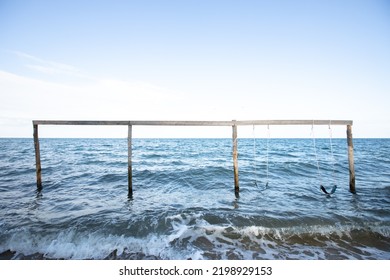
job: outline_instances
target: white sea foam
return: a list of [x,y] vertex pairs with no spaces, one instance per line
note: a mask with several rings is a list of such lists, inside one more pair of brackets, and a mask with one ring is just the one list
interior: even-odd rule
[[[126,252],[141,253],[147,256],[153,256],[164,259],[205,259],[209,258],[226,259],[251,259],[255,258],[268,259],[300,258],[311,259],[320,259],[332,257],[337,258],[359,258],[358,253],[364,256],[376,255],[389,256],[383,251],[372,248],[367,248],[363,245],[355,249],[356,253],[348,251],[348,241],[353,230],[364,230],[357,226],[351,225],[334,227],[328,226],[295,227],[287,228],[267,228],[260,226],[237,227],[229,225],[211,225],[205,221],[200,213],[192,215],[175,215],[166,219],[172,223],[171,233],[165,235],[152,233],[144,237],[137,238],[132,236],[105,234],[101,231],[85,234],[74,228],[55,233],[42,235],[25,229],[18,229],[8,233],[11,237],[1,244],[0,251],[10,250],[25,255],[40,253],[48,258],[83,259],[102,259],[107,257],[113,250],[117,250],[118,256]],[[299,238],[306,238],[305,242],[299,243]],[[322,245],[318,246],[319,239],[321,239]]]

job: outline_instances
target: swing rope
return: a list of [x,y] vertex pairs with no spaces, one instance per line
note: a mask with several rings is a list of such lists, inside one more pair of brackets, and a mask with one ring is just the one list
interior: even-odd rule
[[319,160],[318,160],[316,144],[314,129],[314,121],[313,119],[312,129],[311,127],[311,132],[313,144],[314,151],[316,164],[317,169],[318,177],[321,178],[321,174],[319,164]]
[[[253,125],[253,151],[254,165],[253,163],[254,169],[255,178],[254,182],[256,187],[258,187],[257,180],[258,182],[257,178],[258,174],[257,175],[256,160],[256,140],[255,129],[255,125]],[[268,126],[267,141],[266,145],[267,149],[266,154],[266,181],[265,188],[268,187],[269,183],[269,160],[269,137],[270,139],[269,124]]]
[[335,163],[336,163],[333,150],[333,143],[332,138],[333,138],[332,134],[331,121],[330,119],[328,127],[329,135],[329,140],[331,156],[332,166],[332,177],[333,185],[337,187],[336,182],[337,181],[335,177]]
[[268,187],[269,181],[269,146],[270,132],[269,123],[267,126],[267,135],[266,150],[267,148],[266,157],[266,183],[265,187]]
[[254,169],[255,180],[255,184],[256,188],[258,186],[257,183],[257,178],[256,161],[256,144],[255,129],[255,125],[253,125],[253,153],[254,165],[253,163]]

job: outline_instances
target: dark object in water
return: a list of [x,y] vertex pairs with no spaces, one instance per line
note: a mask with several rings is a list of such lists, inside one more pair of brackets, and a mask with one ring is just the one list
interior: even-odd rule
[[[268,188],[269,184],[270,183],[266,182],[264,189]],[[255,181],[255,186],[258,187],[259,187],[257,183],[257,181]]]
[[103,260],[160,260],[161,258],[157,256],[151,255],[145,255],[144,253],[140,252],[130,252],[126,249],[120,254],[118,254],[118,250],[116,249],[115,249]]
[[337,187],[337,185],[334,185],[331,191],[329,193],[325,188],[325,187],[321,185],[320,188],[325,194],[332,194],[336,191]]
[[5,251],[1,253],[0,254],[0,260],[10,260],[15,256],[15,252],[10,250],[6,250],[8,251]]

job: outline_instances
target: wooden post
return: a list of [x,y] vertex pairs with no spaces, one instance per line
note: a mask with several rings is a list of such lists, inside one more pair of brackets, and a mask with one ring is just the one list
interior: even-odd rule
[[132,186],[132,125],[128,125],[128,197],[131,198],[132,198],[133,193]]
[[349,172],[349,182],[350,192],[355,194],[356,193],[355,184],[355,178],[354,159],[353,143],[352,138],[352,125],[347,125],[347,134],[348,152]]
[[239,184],[238,167],[238,163],[237,138],[237,126],[235,123],[232,127],[233,131],[233,136],[232,134],[233,142],[233,161],[234,173],[234,177],[235,193],[237,197],[239,194]]
[[42,189],[41,169],[40,150],[38,132],[38,125],[34,124],[33,126],[34,132],[33,131],[34,143],[35,152],[36,168],[36,174],[37,188],[38,190]]

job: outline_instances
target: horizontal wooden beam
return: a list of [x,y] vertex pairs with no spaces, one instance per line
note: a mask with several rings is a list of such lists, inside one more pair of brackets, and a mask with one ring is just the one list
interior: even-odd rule
[[248,120],[244,121],[236,121],[237,125],[352,125],[354,121],[350,120]]
[[158,126],[231,126],[235,125],[239,126],[246,125],[352,125],[354,121],[350,120],[254,120],[232,121],[90,121],[86,120],[82,121],[78,120],[71,121],[67,120],[34,120],[33,123],[35,125],[108,125],[112,126],[123,125]]
[[64,120],[34,120],[33,123],[35,125],[129,125],[130,121],[98,121],[82,120],[84,121],[76,120],[72,121]]

